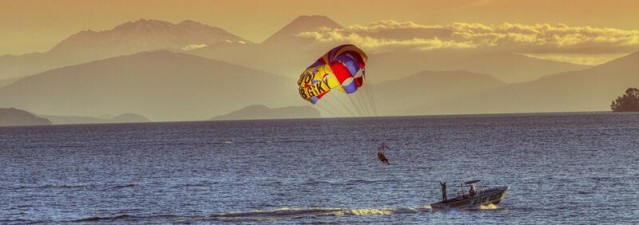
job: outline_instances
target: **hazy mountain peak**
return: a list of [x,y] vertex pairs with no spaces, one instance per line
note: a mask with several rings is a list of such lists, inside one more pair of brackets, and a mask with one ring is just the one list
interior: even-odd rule
[[319,15],[302,15],[293,20],[292,22],[288,24],[285,28],[294,28],[305,29],[301,27],[310,27],[315,28],[319,27],[338,28],[342,28],[342,26],[328,17]]
[[214,30],[218,31],[227,32],[222,29],[217,27],[213,27],[196,21],[190,20],[185,20],[179,23],[175,24],[170,22],[158,20],[150,19],[138,19],[140,20],[126,22],[115,27],[111,30],[104,31],[104,32],[115,31],[133,31],[137,29],[145,28],[150,29],[190,29]]
[[122,55],[130,54],[143,51],[150,51],[162,49],[181,49],[187,46],[205,46],[210,44],[231,42],[246,43],[247,41],[220,28],[210,26],[197,22],[188,20],[177,24],[164,21],[149,19],[139,19],[139,20],[127,22],[119,25],[110,30],[101,31],[97,32],[93,31],[84,31],[71,36],[58,44],[49,52],[61,59],[70,59],[70,61],[93,59],[98,59]]
[[184,26],[202,26],[209,27],[209,26],[199,22],[191,20],[185,20],[181,22],[177,25]]
[[92,30],[84,30],[70,36],[65,40],[77,40],[79,39],[93,37],[99,34],[99,32]]
[[92,30],[88,29],[90,30],[85,30],[81,31],[78,33],[76,34],[96,34],[99,32]]
[[168,27],[172,25],[171,23],[163,21],[158,20],[146,19],[140,19],[136,21],[130,21],[120,25],[116,26],[113,30],[118,31],[123,31],[127,30],[143,28],[160,27]]
[[273,42],[282,41],[287,42],[294,38],[298,34],[302,32],[315,31],[324,28],[338,29],[343,27],[336,22],[325,16],[315,15],[310,16],[304,15],[298,17],[267,39],[264,43],[269,43]]

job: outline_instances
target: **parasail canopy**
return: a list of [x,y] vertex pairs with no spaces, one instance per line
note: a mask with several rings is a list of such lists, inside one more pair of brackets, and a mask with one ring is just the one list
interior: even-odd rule
[[330,50],[311,65],[301,74],[298,81],[299,89],[299,93],[302,98],[314,104],[331,90],[337,90],[344,93],[350,94],[355,92],[364,84],[365,73],[364,71],[367,58],[366,54],[360,49],[354,45],[350,44],[338,46]]

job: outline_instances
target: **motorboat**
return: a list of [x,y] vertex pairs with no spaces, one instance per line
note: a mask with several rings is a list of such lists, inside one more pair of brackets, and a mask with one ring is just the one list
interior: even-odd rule
[[[479,207],[483,205],[498,204],[504,199],[508,191],[509,186],[501,186],[489,188],[482,189],[478,188],[478,184],[480,180],[474,180],[466,182],[462,182],[460,186],[461,190],[457,195],[452,198],[448,198],[447,200],[434,203],[430,204],[431,208],[436,209],[463,208],[468,208]],[[464,192],[464,187],[465,185],[470,187],[469,192]]]

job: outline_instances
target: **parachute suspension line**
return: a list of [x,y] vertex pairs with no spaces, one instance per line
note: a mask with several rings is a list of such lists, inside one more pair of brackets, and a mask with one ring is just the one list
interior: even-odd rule
[[[373,114],[371,104],[372,99],[370,97],[367,93],[370,86],[360,86],[357,91],[354,95],[356,101],[358,102],[357,105],[364,111],[363,116],[369,117],[373,116]],[[363,70],[358,73],[362,73],[362,77],[365,83],[364,70],[366,69],[361,69]]]
[[377,116],[377,114],[372,104],[374,103],[374,99],[369,93],[369,88],[365,88],[362,93],[362,95],[365,100],[366,105],[367,109],[369,112],[369,116]]
[[[379,116],[379,114],[376,103],[375,98],[375,88],[379,88],[379,86],[370,85],[372,86],[367,86],[367,88],[363,88],[362,93],[365,97],[367,101],[367,107],[372,111],[372,115],[375,116]],[[372,128],[371,132],[372,136],[373,134],[372,141],[377,144],[374,145],[378,145],[381,143],[387,143],[388,141],[389,140],[385,137],[385,133],[383,130],[381,126],[377,126]],[[379,123],[376,123],[376,125],[380,125]]]
[[353,99],[357,97],[357,93],[353,93],[355,94],[350,94],[350,96],[348,96],[349,101],[350,100],[352,107],[353,105],[358,114],[357,116],[364,116],[364,114],[360,108],[359,106],[358,108],[359,103],[355,103],[357,102]]
[[327,105],[331,109],[341,113],[341,117],[353,117],[357,116],[352,108],[353,108],[353,104],[346,104],[346,100],[342,98],[349,98],[349,96],[350,95],[337,92],[331,92],[333,93],[328,93],[323,100],[328,103]]
[[[349,113],[348,117],[353,117],[358,116],[350,109],[349,108],[343,101],[345,100],[343,100],[338,98],[336,102],[344,109]],[[345,95],[343,96],[350,99],[348,95]]]
[[364,102],[362,101],[362,97],[361,93],[355,93],[352,98],[354,102],[353,104],[354,104],[361,113],[360,116],[362,116],[367,117],[369,113]]
[[356,107],[360,113],[360,116],[368,116],[368,112],[369,113],[366,107],[366,106],[362,100],[361,92],[360,94],[359,91],[361,91],[362,88],[360,86],[357,93],[354,93],[350,95],[352,96],[351,98],[353,102],[353,105],[356,106]]
[[324,111],[328,112],[333,117],[343,117],[345,113],[343,110],[334,105],[335,104],[331,102],[333,101],[322,101],[320,102],[319,102],[315,105],[320,105],[323,107]]
[[366,116],[369,117],[373,116],[370,106],[370,101],[365,94],[365,92],[367,88],[363,88],[362,93],[359,93],[358,100],[362,103],[360,104],[364,106],[363,107],[366,113]]
[[[375,100],[371,94],[371,91],[374,86],[370,86],[365,87],[367,88],[362,88],[362,90],[358,90],[362,93],[359,93],[363,96],[360,98],[366,104],[363,104],[368,112],[368,116],[377,116],[377,110],[375,106],[374,107]],[[369,79],[364,79],[366,83],[371,82],[367,80]]]
[[352,104],[359,113],[360,116],[364,116],[369,117],[372,115],[370,104],[369,102],[370,102],[362,92],[366,91],[367,88],[363,87],[360,87],[357,91],[356,93],[349,94],[350,99]]
[[[366,95],[363,95],[363,93],[359,93],[361,89],[356,93],[351,94],[333,93],[329,93],[322,99],[316,103],[320,108],[321,110],[325,111],[335,117],[352,117],[371,116],[372,114],[370,105],[366,99],[364,99]],[[363,88],[364,90],[367,88]],[[345,98],[349,100],[343,99]]]
[[342,102],[343,100],[338,98],[334,100],[333,103],[334,108],[342,112],[340,117],[350,117],[354,116],[352,111]]
[[372,110],[372,116],[378,116],[378,113],[374,96],[375,91],[371,89],[369,89],[373,87],[368,87],[368,88],[364,88],[362,91],[366,99],[368,104],[365,105],[370,108],[369,109],[371,112]]
[[331,114],[328,116],[332,117],[336,117],[338,115],[336,114],[332,111],[327,109],[325,105],[326,104],[319,103],[314,104],[317,105],[320,109],[321,111],[320,112],[321,114],[325,112],[326,113]]

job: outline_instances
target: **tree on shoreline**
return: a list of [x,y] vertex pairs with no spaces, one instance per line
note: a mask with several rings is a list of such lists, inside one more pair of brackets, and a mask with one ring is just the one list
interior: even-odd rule
[[619,97],[611,103],[611,108],[613,112],[639,112],[639,89],[635,88],[628,88],[623,96]]

